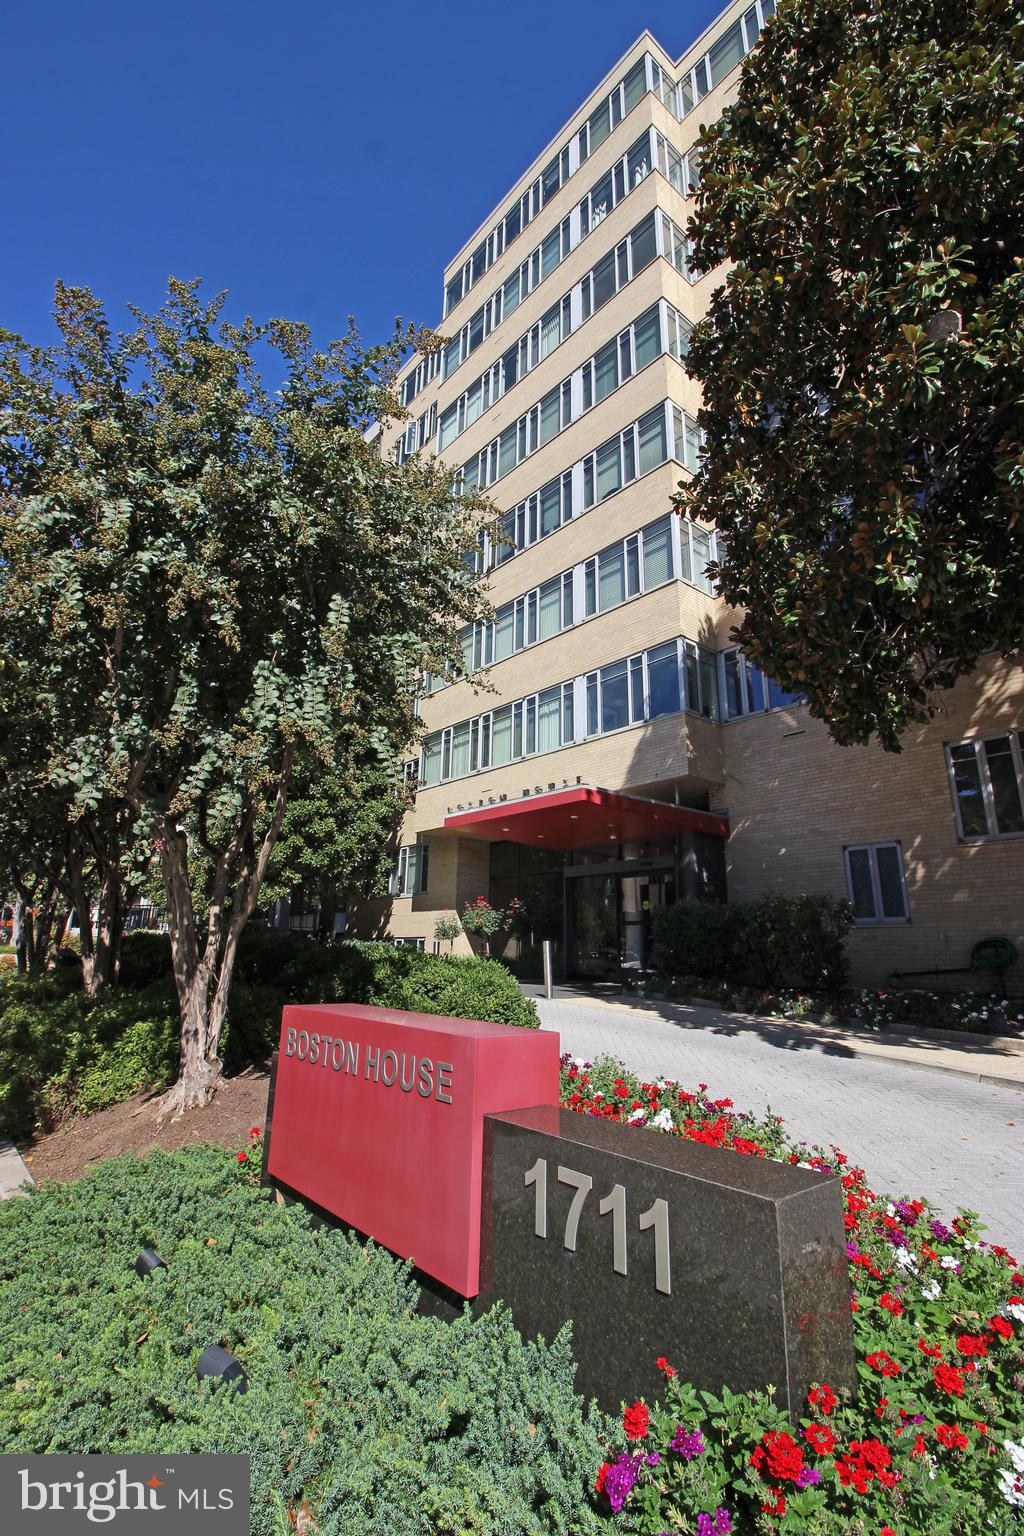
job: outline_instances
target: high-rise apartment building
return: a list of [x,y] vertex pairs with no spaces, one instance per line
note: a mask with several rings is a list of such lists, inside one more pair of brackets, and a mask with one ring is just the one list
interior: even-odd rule
[[850,948],[856,981],[880,986],[892,971],[967,966],[976,940],[1006,934],[1024,949],[1024,691],[1020,668],[994,658],[947,696],[935,721],[909,731],[899,758],[872,748],[838,749],[802,704],[762,675],[729,641],[736,615],[715,597],[705,573],[715,535],[672,514],[672,490],[699,467],[698,389],[685,367],[689,335],[722,275],[691,272],[685,232],[700,171],[694,151],[700,128],[736,96],[740,65],[774,8],[773,0],[731,5],[677,62],[645,32],[456,255],[444,275],[443,352],[409,361],[398,382],[411,419],[386,437],[382,451],[439,453],[466,487],[482,488],[502,512],[500,536],[481,538],[477,564],[496,616],[464,632],[465,679],[425,686],[415,805],[403,824],[391,897],[352,914],[352,930],[433,947],[436,915],[482,896],[497,905],[524,903],[523,948],[549,937],[565,974],[594,977],[647,959],[654,911],[685,897],[747,898],[766,892],[849,895],[858,917]]

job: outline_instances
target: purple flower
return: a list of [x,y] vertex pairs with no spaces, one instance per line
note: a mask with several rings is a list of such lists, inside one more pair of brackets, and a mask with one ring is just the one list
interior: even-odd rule
[[605,1479],[604,1490],[613,1512],[618,1513],[622,1508],[637,1479],[642,1457],[635,1457],[625,1453],[620,1455],[610,1467]]
[[889,1243],[896,1248],[909,1248],[909,1239],[904,1231],[897,1228],[887,1229],[886,1236]]
[[[732,1521],[727,1510],[723,1507],[718,1507],[713,1516],[705,1512],[699,1513],[697,1517],[696,1536],[729,1536],[733,1529]],[[668,1536],[667,1532],[662,1536]]]
[[952,1231],[940,1221],[933,1219],[930,1223],[930,1230],[932,1235],[936,1240],[944,1242],[949,1241],[952,1237]]
[[800,1489],[804,1489],[815,1484],[820,1481],[821,1474],[819,1470],[806,1465],[797,1476],[796,1483]]
[[848,1241],[846,1245],[846,1250],[847,1254],[850,1259],[857,1259],[860,1255],[860,1251],[857,1245],[854,1241]]
[[688,1461],[704,1453],[706,1448],[703,1436],[700,1431],[688,1431],[682,1426],[678,1424],[670,1442],[670,1448]]
[[660,1453],[653,1452],[646,1455],[645,1459],[646,1465],[653,1467],[658,1465],[660,1461]]
[[918,1214],[909,1203],[904,1201],[896,1202],[895,1211],[899,1218],[906,1226],[911,1227],[915,1225],[918,1219]]

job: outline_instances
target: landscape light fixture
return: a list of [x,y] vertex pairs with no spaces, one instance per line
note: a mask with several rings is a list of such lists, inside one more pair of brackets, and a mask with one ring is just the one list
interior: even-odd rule
[[167,1268],[166,1263],[154,1249],[149,1247],[143,1247],[134,1264],[136,1272],[140,1278],[148,1278],[157,1268]]
[[207,1347],[200,1357],[196,1367],[196,1374],[199,1379],[212,1378],[216,1384],[223,1383],[231,1384],[232,1389],[244,1394],[248,1389],[248,1379],[239,1361],[219,1345],[214,1344]]

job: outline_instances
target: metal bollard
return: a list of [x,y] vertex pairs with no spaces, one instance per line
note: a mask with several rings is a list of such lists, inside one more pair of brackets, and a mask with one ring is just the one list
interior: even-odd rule
[[544,990],[545,998],[549,999],[553,998],[553,974],[552,951],[552,941],[545,939],[542,943]]

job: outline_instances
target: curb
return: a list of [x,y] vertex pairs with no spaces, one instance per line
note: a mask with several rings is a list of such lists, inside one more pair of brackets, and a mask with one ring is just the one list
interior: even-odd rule
[[[982,1085],[1005,1088],[1024,1094],[1024,1079],[981,1071],[973,1066],[915,1060],[904,1054],[890,1054],[885,1051],[859,1049],[856,1038],[837,1034],[833,1038],[844,1045],[854,1059],[885,1061],[916,1070],[936,1072],[967,1078]],[[631,1003],[604,999],[566,998],[553,1000],[572,1006],[584,1006],[656,1017],[669,1024],[677,1021],[657,1008],[639,1008]],[[693,1006],[713,1009],[727,1016],[755,1020],[758,1027],[747,1032],[756,1033],[763,1029],[800,1028],[804,1021],[773,1019],[757,1015],[738,1014],[709,1002],[673,1004],[668,1006]],[[915,1045],[895,1046],[896,1051],[914,1051]],[[975,1036],[986,1042],[999,1037]],[[1006,1053],[1015,1056],[1017,1052]]]

